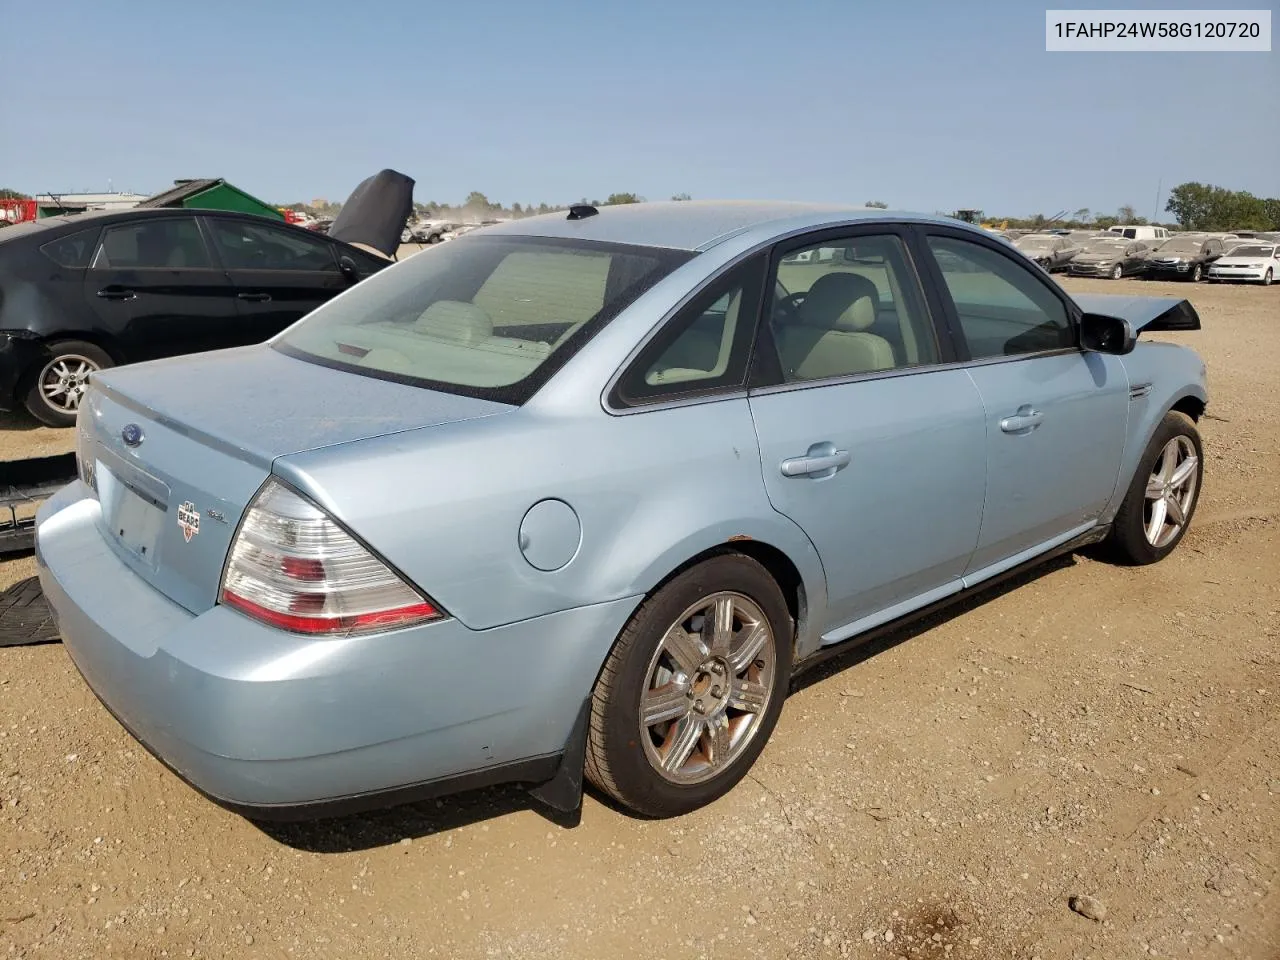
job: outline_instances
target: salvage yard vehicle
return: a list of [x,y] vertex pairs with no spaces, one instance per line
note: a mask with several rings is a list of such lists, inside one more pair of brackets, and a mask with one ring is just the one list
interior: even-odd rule
[[393,198],[368,196],[363,207],[343,211],[348,227],[325,234],[250,214],[196,209],[133,209],[51,217],[16,226],[0,236],[0,410],[24,409],[50,426],[72,426],[90,375],[116,365],[180,354],[262,342],[324,302],[388,265],[382,209],[403,191],[395,186]]
[[1247,281],[1270,285],[1280,276],[1280,244],[1252,241],[1234,247],[1224,256],[1220,258],[1209,267],[1207,278],[1210,282],[1229,281]]
[[1146,269],[1143,275],[1147,279],[1177,279],[1199,282],[1211,264],[1224,255],[1223,240],[1217,238],[1182,235],[1168,240],[1149,252],[1146,259]]
[[494,225],[388,268],[264,344],[106,371],[91,380],[76,431],[80,477],[41,506],[36,527],[40,580],[75,665],[113,714],[174,771],[215,800],[257,818],[314,816],[514,780],[562,811],[580,806],[583,774],[602,792],[645,816],[677,815],[715,800],[747,774],[777,722],[793,673],[1055,555],[1098,542],[1124,563],[1152,564],[1176,549],[1194,516],[1204,463],[1196,422],[1207,404],[1204,363],[1189,348],[1137,341],[1145,330],[1200,329],[1195,308],[1179,298],[1070,297],[1040,269],[983,230],[939,218],[800,204],[683,202],[590,207]]
[[1096,276],[1119,280],[1125,276],[1144,273],[1146,266],[1146,255],[1149,249],[1146,243],[1116,237],[1092,239],[1084,242],[1082,249],[1069,263],[1069,274],[1077,276]]
[[1174,236],[1167,228],[1163,227],[1147,225],[1116,225],[1108,228],[1108,232],[1127,239],[1144,241],[1153,246],[1163,242]]
[[1080,251],[1079,245],[1063,235],[1035,234],[1027,234],[1014,240],[1015,248],[1050,272],[1066,269],[1070,262]]

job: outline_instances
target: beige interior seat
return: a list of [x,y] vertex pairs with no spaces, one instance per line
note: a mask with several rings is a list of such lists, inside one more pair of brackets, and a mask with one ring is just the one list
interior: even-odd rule
[[871,372],[894,368],[894,353],[889,340],[867,331],[876,323],[879,294],[874,283],[866,277],[846,272],[833,272],[820,277],[809,290],[797,310],[796,316],[774,330],[780,358],[789,379],[811,379]]

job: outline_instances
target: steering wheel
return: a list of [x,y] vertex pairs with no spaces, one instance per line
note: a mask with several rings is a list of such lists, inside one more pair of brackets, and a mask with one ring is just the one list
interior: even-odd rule
[[775,298],[773,308],[773,319],[775,323],[780,320],[784,323],[798,322],[799,316],[799,306],[806,296],[808,291],[802,291]]

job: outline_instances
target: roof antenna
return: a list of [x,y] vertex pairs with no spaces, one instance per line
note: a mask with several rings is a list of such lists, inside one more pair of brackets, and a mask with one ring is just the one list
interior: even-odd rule
[[566,219],[571,220],[579,220],[594,216],[599,213],[598,209],[594,206],[589,204],[576,204],[570,206]]

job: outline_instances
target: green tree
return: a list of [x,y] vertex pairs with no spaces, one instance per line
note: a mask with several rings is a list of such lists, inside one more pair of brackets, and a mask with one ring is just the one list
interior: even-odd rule
[[888,209],[888,204],[882,201],[874,200],[865,202],[865,207],[876,209]]
[[0,199],[14,199],[23,200],[32,199],[29,195],[13,189],[7,188],[0,188]]
[[610,194],[605,202],[608,205],[630,204],[642,202],[643,198],[634,193],[627,192],[625,193],[616,193]]
[[1077,209],[1073,215],[1073,219],[1077,222],[1084,224],[1092,222],[1091,210],[1088,207]]
[[512,206],[512,213],[513,217],[519,217],[523,215],[523,207],[519,202],[515,202]]
[[1137,220],[1136,209],[1131,205],[1123,205],[1117,210],[1118,219],[1121,224],[1134,224]]
[[539,214],[545,214],[551,212],[551,209],[546,202],[540,202],[537,209]]
[[1280,230],[1280,198],[1269,198],[1261,202],[1268,222],[1268,230]]
[[679,193],[671,196],[671,201],[689,201],[693,198],[687,193]]

